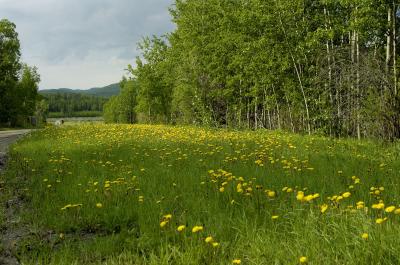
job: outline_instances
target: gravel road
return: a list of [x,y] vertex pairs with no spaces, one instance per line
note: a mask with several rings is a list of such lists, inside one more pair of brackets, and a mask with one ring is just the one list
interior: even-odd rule
[[0,153],[6,153],[8,146],[17,140],[24,135],[30,132],[32,130],[11,130],[9,131],[0,131]]

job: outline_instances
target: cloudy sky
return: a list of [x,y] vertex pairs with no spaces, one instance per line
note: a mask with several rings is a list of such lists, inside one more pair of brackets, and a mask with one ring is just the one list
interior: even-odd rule
[[139,53],[135,45],[145,36],[161,35],[174,29],[168,12],[168,8],[174,0],[0,0],[0,18],[7,18],[16,24],[22,48],[23,61],[31,65],[38,66],[42,81],[40,87],[45,89],[65,87],[77,89],[85,89],[93,87],[99,87],[117,82],[121,79],[127,64],[134,64],[135,58]]

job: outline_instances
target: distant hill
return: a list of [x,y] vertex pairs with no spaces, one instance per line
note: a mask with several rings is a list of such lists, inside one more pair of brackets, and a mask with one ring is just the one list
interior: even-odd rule
[[93,88],[86,90],[77,89],[63,88],[56,89],[40,90],[39,93],[43,95],[59,94],[77,94],[90,95],[109,98],[110,97],[114,95],[118,95],[120,91],[119,83],[115,83],[104,87],[94,88]]

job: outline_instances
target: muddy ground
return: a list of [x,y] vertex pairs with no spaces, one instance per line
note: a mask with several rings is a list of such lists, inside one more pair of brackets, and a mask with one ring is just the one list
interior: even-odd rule
[[25,236],[28,230],[20,223],[20,219],[18,213],[23,206],[23,200],[18,191],[13,191],[9,194],[5,182],[1,175],[3,170],[5,169],[7,160],[7,150],[10,145],[22,137],[30,132],[30,130],[18,130],[16,131],[0,131],[0,196],[1,202],[0,213],[2,215],[0,223],[0,265],[15,265],[20,264],[15,254],[17,242]]

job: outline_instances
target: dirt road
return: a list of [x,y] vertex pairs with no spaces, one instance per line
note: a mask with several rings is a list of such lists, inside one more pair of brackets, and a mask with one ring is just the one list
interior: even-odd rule
[[9,131],[0,131],[0,153],[6,153],[8,146],[17,140],[24,135],[30,132],[32,130],[11,130]]

